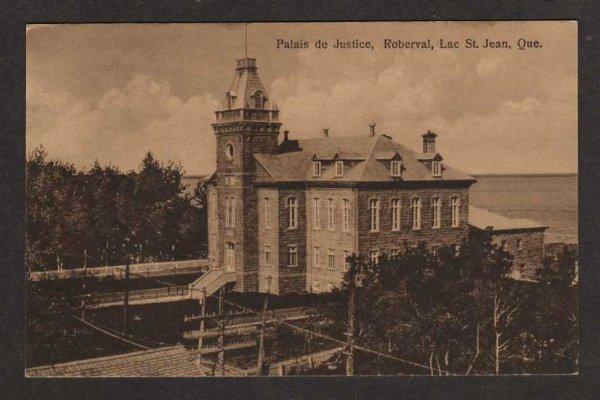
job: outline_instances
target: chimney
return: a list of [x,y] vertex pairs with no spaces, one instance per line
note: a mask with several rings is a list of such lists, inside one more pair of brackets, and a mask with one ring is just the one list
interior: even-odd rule
[[429,154],[437,152],[436,151],[436,140],[437,134],[428,130],[427,133],[426,133],[422,135],[423,141],[423,153]]
[[282,141],[287,142],[289,141],[289,130],[285,130],[284,133],[284,140]]
[[376,124],[373,122],[369,124],[370,130],[369,136],[374,136],[375,134],[375,128]]
[[329,129],[327,128],[323,128],[322,132],[323,132],[324,137],[327,137],[328,139],[329,135]]

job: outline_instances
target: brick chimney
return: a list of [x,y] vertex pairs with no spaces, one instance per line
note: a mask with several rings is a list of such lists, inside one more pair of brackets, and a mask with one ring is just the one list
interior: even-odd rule
[[369,136],[374,136],[375,134],[375,130],[376,124],[373,122],[369,124],[370,129]]
[[436,151],[436,140],[437,134],[428,130],[427,133],[426,133],[422,135],[423,141],[423,153],[429,154],[437,152]]

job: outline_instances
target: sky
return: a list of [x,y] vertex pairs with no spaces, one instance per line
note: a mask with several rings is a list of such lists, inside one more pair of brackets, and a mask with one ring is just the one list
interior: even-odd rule
[[[248,55],[257,59],[258,72],[271,100],[279,105],[282,130],[289,130],[291,138],[319,137],[323,128],[329,128],[330,136],[367,135],[370,121],[377,123],[377,132],[388,134],[401,143],[418,150],[421,146],[421,134],[430,129],[438,134],[437,149],[447,163],[468,173],[571,173],[577,171],[577,23],[570,21],[540,22],[459,22],[253,23],[248,25]],[[76,25],[28,25],[26,40],[26,146],[29,152],[42,145],[51,157],[71,162],[79,168],[89,168],[95,160],[127,170],[137,169],[146,151],[153,151],[161,161],[172,160],[181,164],[187,174],[210,174],[214,169],[214,138],[210,124],[234,74],[235,60],[244,55],[245,25],[239,24],[80,24]],[[332,45],[337,39],[346,40],[371,40],[375,49],[315,49],[313,43],[320,38]],[[435,50],[384,49],[383,39],[409,41],[432,40]],[[473,38],[482,45],[485,39],[510,41],[513,49],[465,49],[464,40]],[[307,40],[310,49],[277,49],[277,40]],[[543,47],[523,50],[516,49],[517,39],[538,40]],[[460,49],[439,49],[439,40],[462,42]]]

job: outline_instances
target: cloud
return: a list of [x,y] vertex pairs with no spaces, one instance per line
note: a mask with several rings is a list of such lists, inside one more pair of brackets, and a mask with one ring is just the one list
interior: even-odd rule
[[120,88],[114,87],[108,88],[95,105],[80,101],[67,93],[52,93],[34,85],[28,93],[27,122],[27,146],[29,150],[41,144],[45,146],[51,155],[72,161],[79,167],[89,166],[96,158],[103,164],[113,163],[124,169],[132,169],[137,167],[145,152],[152,151],[163,161],[172,160],[182,162],[186,169],[193,171],[208,171],[213,164],[204,157],[205,152],[213,149],[214,145],[210,124],[217,101],[211,94],[198,95],[184,101],[173,94],[168,82],[157,80],[150,76],[139,74]]

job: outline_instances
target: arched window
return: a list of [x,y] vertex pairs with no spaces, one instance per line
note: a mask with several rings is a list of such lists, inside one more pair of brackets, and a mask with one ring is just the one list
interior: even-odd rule
[[259,109],[263,108],[264,100],[264,98],[262,92],[258,91],[254,94],[255,106],[255,108]]

